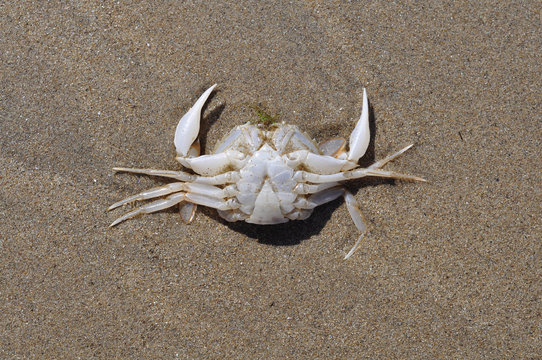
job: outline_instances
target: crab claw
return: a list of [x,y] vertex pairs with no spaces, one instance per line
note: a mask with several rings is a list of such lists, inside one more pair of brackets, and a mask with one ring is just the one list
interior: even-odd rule
[[351,135],[349,140],[349,144],[350,150],[349,150],[347,158],[352,161],[357,162],[365,153],[369,144],[370,139],[369,118],[369,110],[367,97],[365,87],[363,90],[363,103],[362,112],[361,116],[356,125]]
[[204,92],[188,112],[182,117],[177,126],[174,139],[174,142],[178,156],[185,157],[188,155],[191,146],[196,139],[199,132],[201,113],[201,109],[216,85],[216,83]]

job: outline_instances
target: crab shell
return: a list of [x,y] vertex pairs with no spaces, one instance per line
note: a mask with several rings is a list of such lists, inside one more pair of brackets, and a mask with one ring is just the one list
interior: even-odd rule
[[215,87],[216,83],[202,94],[195,104],[181,119],[176,129],[174,141],[177,153],[176,159],[185,167],[191,169],[195,174],[179,171],[121,168],[113,168],[120,171],[167,177],[179,180],[164,186],[148,190],[113,204],[109,210],[134,201],[159,198],[118,218],[111,226],[140,214],[154,212],[179,204],[182,218],[188,224],[193,218],[197,204],[217,209],[220,216],[230,222],[239,221],[263,225],[284,223],[290,220],[303,220],[310,216],[314,208],[343,196],[349,212],[361,235],[346,259],[357,249],[366,230],[365,222],[353,195],[340,186],[342,182],[367,176],[376,176],[408,180],[425,181],[418,177],[382,170],[383,166],[409,149],[411,145],[367,168],[360,168],[357,163],[366,150],[370,140],[367,96],[364,88],[362,114],[349,139],[350,149],[345,151],[346,140],[339,138],[331,139],[317,146],[310,138],[295,126],[282,123],[274,123],[269,125],[248,123],[234,128],[219,143],[213,154],[200,156],[198,137],[202,107]]

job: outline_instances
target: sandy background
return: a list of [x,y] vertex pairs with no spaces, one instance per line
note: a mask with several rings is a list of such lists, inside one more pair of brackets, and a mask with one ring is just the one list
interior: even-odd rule
[[[512,358],[533,359],[542,357],[541,296],[541,56],[540,7],[534,2],[501,1],[459,2],[388,2],[280,1],[275,3],[210,1],[42,1],[13,1],[0,6],[0,359],[36,358],[322,358]],[[231,128],[255,117],[246,104],[261,104],[320,140],[333,136],[348,137],[361,111],[362,87],[367,87],[372,107],[374,137],[364,165],[415,141],[416,147],[388,168],[429,178],[428,184],[365,180],[350,184],[371,228],[361,249],[348,261],[341,260],[358,236],[341,200],[318,209],[308,221],[270,227],[225,223],[210,209],[201,210],[192,224],[185,227],[175,209],[141,217],[109,230],[108,224],[123,212],[106,213],[104,209],[119,199],[164,182],[160,179],[113,173],[113,165],[180,169],[174,159],[173,134],[178,120],[208,85],[220,84],[205,109],[202,138],[208,150]]]

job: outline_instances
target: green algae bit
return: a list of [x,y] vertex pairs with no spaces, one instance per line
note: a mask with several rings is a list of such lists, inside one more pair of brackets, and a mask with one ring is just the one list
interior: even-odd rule
[[278,123],[279,121],[279,114],[273,116],[268,113],[264,108],[258,105],[250,105],[251,108],[255,111],[257,116],[258,116],[258,121],[257,119],[255,123],[264,125],[266,127],[270,127]]

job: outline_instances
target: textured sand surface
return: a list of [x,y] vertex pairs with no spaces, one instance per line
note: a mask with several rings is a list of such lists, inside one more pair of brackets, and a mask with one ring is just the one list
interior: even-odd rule
[[[349,2],[327,1],[228,2],[224,1],[10,1],[0,6],[0,359],[50,358],[161,358],[343,359],[366,358],[504,358],[533,359],[542,357],[541,304],[541,148],[541,57],[540,4],[510,1]],[[180,169],[174,158],[173,133],[178,120],[207,86],[219,83],[203,114],[202,141],[210,150],[226,131],[255,117],[247,105],[260,103],[320,141],[333,136],[348,137],[360,113],[362,88],[367,87],[371,103],[374,135],[364,165],[414,142],[416,146],[387,168],[426,177],[429,184],[363,180],[350,184],[370,227],[361,249],[347,262],[341,260],[358,236],[341,200],[318,209],[308,221],[268,227],[225,223],[210,209],[200,210],[192,224],[184,225],[175,209],[133,219],[109,230],[108,226],[122,211],[104,212],[111,203],[165,181],[155,178],[113,173],[112,166]]]

